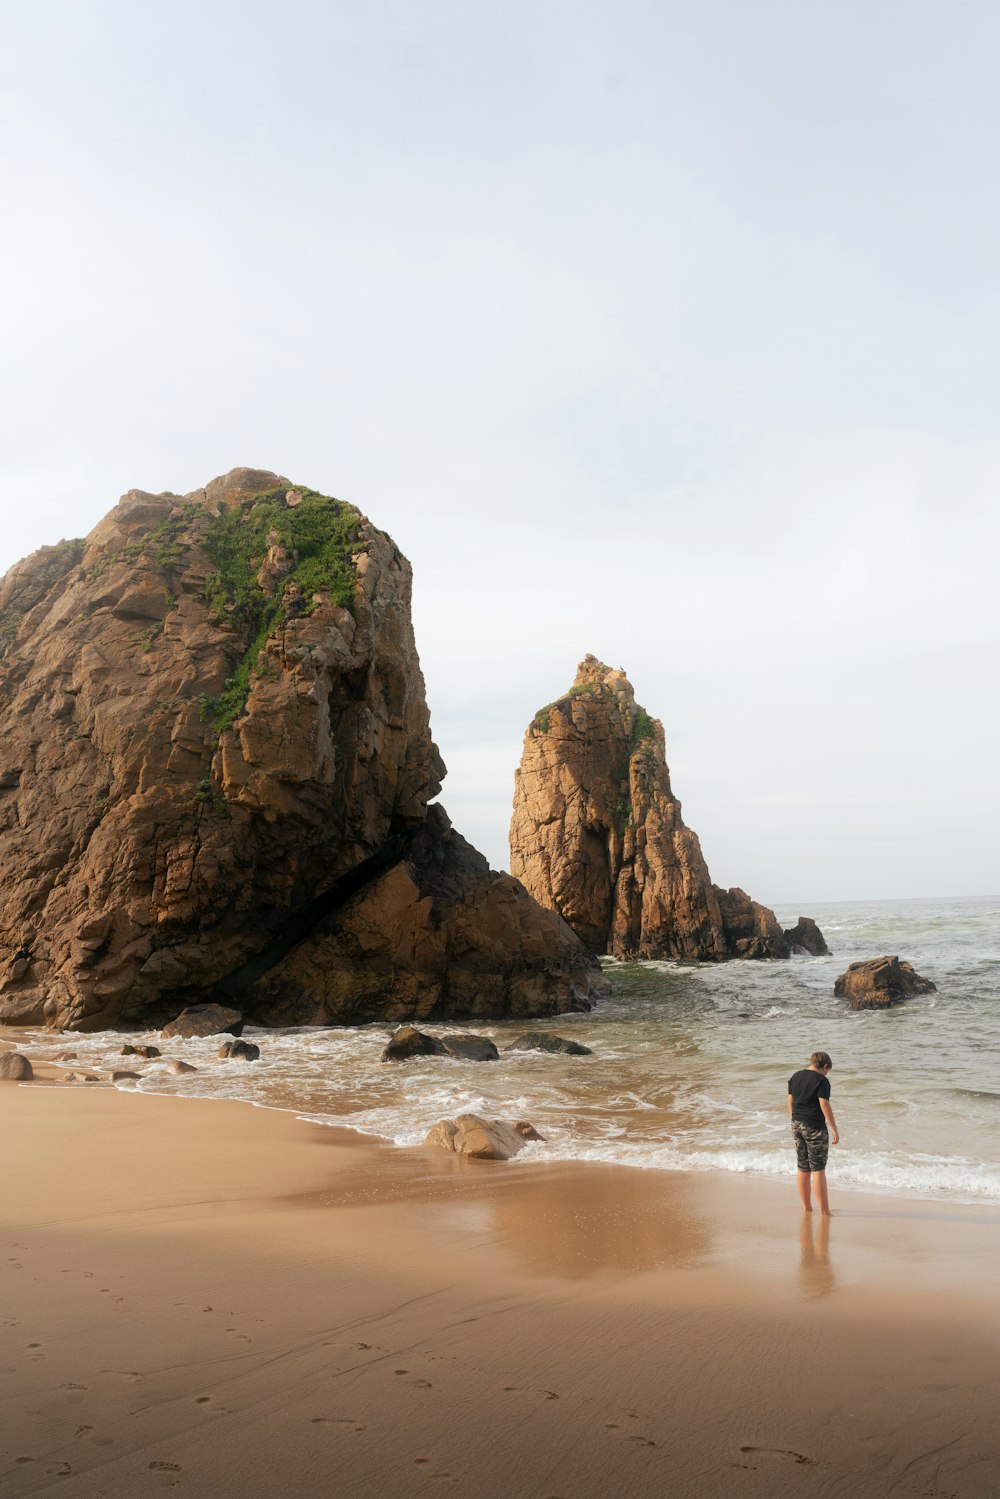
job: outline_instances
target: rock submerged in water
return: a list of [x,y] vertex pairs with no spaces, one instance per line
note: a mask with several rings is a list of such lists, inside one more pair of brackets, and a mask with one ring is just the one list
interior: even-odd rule
[[161,1035],[166,1038],[201,1038],[219,1034],[241,1035],[244,1022],[240,1011],[210,1003],[185,1008],[174,1020],[162,1028]]
[[32,1065],[28,1057],[15,1051],[6,1051],[0,1054],[0,1081],[24,1081],[33,1079],[33,1070]]
[[474,1159],[507,1160],[520,1151],[527,1140],[544,1140],[531,1124],[523,1121],[514,1123],[498,1120],[487,1120],[473,1114],[462,1114],[451,1120],[443,1120],[434,1125],[425,1137],[424,1145],[439,1147],[456,1154]]
[[701,960],[788,958],[794,946],[826,952],[821,932],[807,917],[786,934],[773,913],[738,888],[724,890],[712,884],[697,835],[683,824],[680,805],[671,788],[662,724],[638,705],[626,675],[587,655],[569,692],[536,714],[526,733],[521,763],[516,774],[513,815],[510,830],[511,872],[540,903],[558,912],[592,952],[623,958],[679,958]]
[[585,1006],[610,988],[592,957],[563,922],[467,845],[435,802],[445,770],[434,742],[410,615],[411,569],[392,541],[355,508],[263,470],[238,469],[185,496],[130,491],[86,538],[41,549],[0,579],[0,928],[0,1023],[84,1031],[155,1024],[188,1007],[221,997],[254,1022],[277,1025],[554,1015]]
[[580,1043],[560,1037],[552,1032],[542,1031],[540,1032],[526,1033],[518,1037],[506,1047],[504,1051],[521,1051],[534,1050],[550,1053],[559,1053],[577,1056],[593,1056],[592,1050]]
[[175,1059],[167,1062],[165,1069],[168,1073],[175,1075],[180,1075],[197,1072],[198,1068],[192,1064],[179,1060]]
[[495,1044],[487,1038],[468,1034],[452,1034],[439,1037],[430,1035],[408,1025],[398,1028],[381,1054],[381,1061],[399,1061],[418,1056],[449,1056],[457,1059],[479,1061],[490,1061],[499,1059],[499,1051]]
[[235,1040],[223,1044],[218,1053],[218,1058],[232,1060],[255,1061],[260,1059],[260,1049],[258,1045],[241,1040]]
[[913,995],[937,992],[936,984],[916,973],[911,964],[893,955],[855,962],[835,981],[834,990],[835,997],[848,999],[852,1009],[882,1009]]

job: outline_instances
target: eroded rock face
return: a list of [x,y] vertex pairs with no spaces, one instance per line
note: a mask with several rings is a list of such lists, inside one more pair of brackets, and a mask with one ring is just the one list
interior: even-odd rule
[[835,981],[834,992],[836,997],[848,998],[852,1009],[883,1009],[912,995],[937,992],[933,982],[917,974],[909,962],[901,961],[896,955],[887,955],[878,958],[852,963],[844,974]]
[[270,1022],[559,1012],[601,989],[603,981],[567,928],[534,905],[509,877],[494,875],[430,804],[445,771],[435,746],[410,621],[410,567],[391,540],[355,510],[262,471],[240,469],[183,498],[130,491],[83,542],[60,543],[14,566],[0,587],[0,1022],[93,1031],[117,1023],[164,1023],[189,1006],[216,1001]]
[[683,824],[680,804],[671,790],[662,725],[639,706],[625,674],[587,655],[568,694],[539,712],[528,729],[516,782],[510,837],[511,872],[539,902],[560,913],[591,951],[621,957],[706,959],[788,957],[792,946],[772,912],[736,888],[727,891],[713,885],[696,834]]
[[312,931],[281,964],[268,971],[241,996],[241,1004],[262,1023],[310,1023],[324,1017],[341,1024],[362,1024],[376,1019],[429,1021],[435,1019],[529,1017],[589,1007],[592,999],[610,991],[608,982],[564,921],[529,898],[514,878],[491,871],[486,860],[453,829],[442,807],[430,806],[424,823],[400,845],[400,860],[328,915],[318,919]]

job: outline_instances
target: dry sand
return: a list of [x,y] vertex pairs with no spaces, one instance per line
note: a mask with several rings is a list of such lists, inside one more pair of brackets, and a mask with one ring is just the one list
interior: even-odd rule
[[392,1149],[247,1106],[42,1083],[0,1086],[4,1170],[0,1229],[0,1499],[55,1490],[72,1498],[155,1494],[273,1499],[452,1495],[470,1499],[707,1499],[717,1496],[924,1496],[928,1499],[981,1499],[1000,1494],[1000,1439],[994,1430],[998,1379],[997,1212],[839,1193],[832,1163],[833,1224],[800,1219],[792,1184],[582,1166],[480,1165]]

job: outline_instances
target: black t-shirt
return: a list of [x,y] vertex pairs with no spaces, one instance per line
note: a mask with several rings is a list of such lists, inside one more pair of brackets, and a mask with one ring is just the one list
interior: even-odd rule
[[814,1127],[826,1128],[826,1121],[819,1104],[820,1098],[829,1099],[831,1095],[831,1086],[829,1080],[823,1073],[809,1069],[802,1069],[793,1074],[788,1083],[788,1091],[792,1099],[792,1118]]

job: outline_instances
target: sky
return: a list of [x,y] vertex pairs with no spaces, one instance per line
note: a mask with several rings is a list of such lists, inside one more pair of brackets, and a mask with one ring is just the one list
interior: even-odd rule
[[239,464],[268,468],[359,505],[414,563],[414,621],[436,736],[450,771],[441,798],[457,828],[504,868],[514,771],[532,713],[565,691],[587,651],[627,671],[641,703],[664,723],[673,784],[717,882],[774,903],[1000,893],[997,741],[1000,293],[998,10],[992,3],[858,0],[615,0],[197,1],[156,7],[106,0],[38,0],[2,11],[0,59],[0,571],[39,545],[88,531],[128,488],[186,492]]

